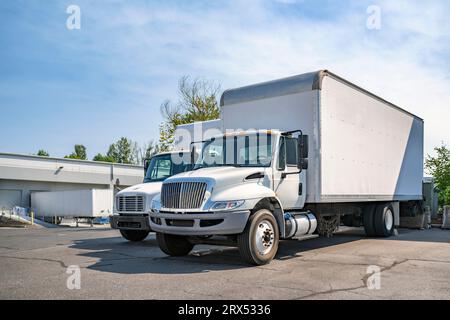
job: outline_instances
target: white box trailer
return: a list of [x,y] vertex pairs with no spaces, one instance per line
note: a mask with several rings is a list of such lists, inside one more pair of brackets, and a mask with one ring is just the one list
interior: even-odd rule
[[328,71],[319,71],[283,79],[225,91],[221,99],[223,125],[225,129],[275,129],[286,131],[301,129],[309,138],[309,167],[306,171],[307,178],[306,203],[330,203],[341,202],[422,200],[423,159],[423,131],[424,123],[422,119]]
[[71,218],[93,218],[110,216],[113,212],[113,191],[109,189],[87,189],[85,190],[51,191],[47,192],[33,192],[31,195],[31,205],[35,213],[35,217],[48,217]]

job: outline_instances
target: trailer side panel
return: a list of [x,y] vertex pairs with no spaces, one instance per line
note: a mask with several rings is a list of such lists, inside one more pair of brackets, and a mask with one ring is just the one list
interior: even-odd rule
[[320,134],[321,144],[320,179],[321,191],[320,202],[378,201],[391,200],[413,200],[422,198],[421,182],[423,175],[423,121],[415,116],[398,109],[330,76],[323,78],[320,100]]

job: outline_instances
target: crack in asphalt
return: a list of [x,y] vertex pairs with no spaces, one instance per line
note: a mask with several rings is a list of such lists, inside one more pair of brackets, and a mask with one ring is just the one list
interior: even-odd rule
[[[314,297],[320,295],[328,294],[332,294],[338,292],[347,292],[359,289],[366,288],[367,288],[367,281],[370,276],[372,276],[372,274],[367,274],[360,280],[364,283],[363,284],[358,286],[345,288],[336,289],[332,289],[331,284],[330,285],[331,289],[329,290],[319,292],[315,292],[307,295],[296,298],[293,300],[300,300],[309,298]],[[399,265],[407,262],[414,259],[403,259],[405,260],[396,261],[391,265],[390,266],[381,268],[380,273],[380,274],[386,271],[388,271],[395,267]]]
[[44,258],[23,257],[6,256],[1,255],[0,257],[2,258],[6,258],[24,260],[39,261],[54,262],[60,264],[60,266],[67,269],[69,266],[64,263],[64,261],[60,260]]
[[419,259],[412,258],[407,260],[411,261],[415,261],[426,262],[441,263],[445,263],[450,264],[450,261],[440,260],[435,260]]

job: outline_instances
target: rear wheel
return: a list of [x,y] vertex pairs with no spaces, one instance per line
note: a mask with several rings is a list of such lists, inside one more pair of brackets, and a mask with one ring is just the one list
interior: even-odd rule
[[365,231],[367,236],[372,237],[376,235],[374,223],[374,217],[376,206],[373,204],[368,204],[363,210],[363,222]]
[[244,232],[237,237],[239,250],[242,257],[248,263],[255,265],[263,265],[269,263],[274,257],[278,250],[279,238],[279,232],[276,220],[272,213],[269,210],[263,209],[258,211],[250,217],[245,228]]
[[377,206],[374,216],[374,222],[375,232],[377,236],[382,237],[388,237],[392,235],[394,230],[394,211],[392,206],[389,202],[385,204],[381,204]]
[[187,238],[187,237],[171,235],[167,234],[160,233],[156,233],[156,238],[159,246],[162,251],[168,255],[173,256],[183,256],[188,255],[194,246]]
[[133,242],[138,242],[143,240],[148,236],[149,232],[150,231],[140,230],[120,230],[121,235],[126,239]]

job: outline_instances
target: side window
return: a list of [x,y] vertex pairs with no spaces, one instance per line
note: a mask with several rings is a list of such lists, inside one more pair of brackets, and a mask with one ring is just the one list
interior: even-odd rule
[[285,143],[285,139],[283,136],[280,141],[280,145],[278,163],[278,170],[284,170],[286,166],[286,152]]
[[295,138],[286,138],[286,162],[287,166],[297,166],[297,139]]

